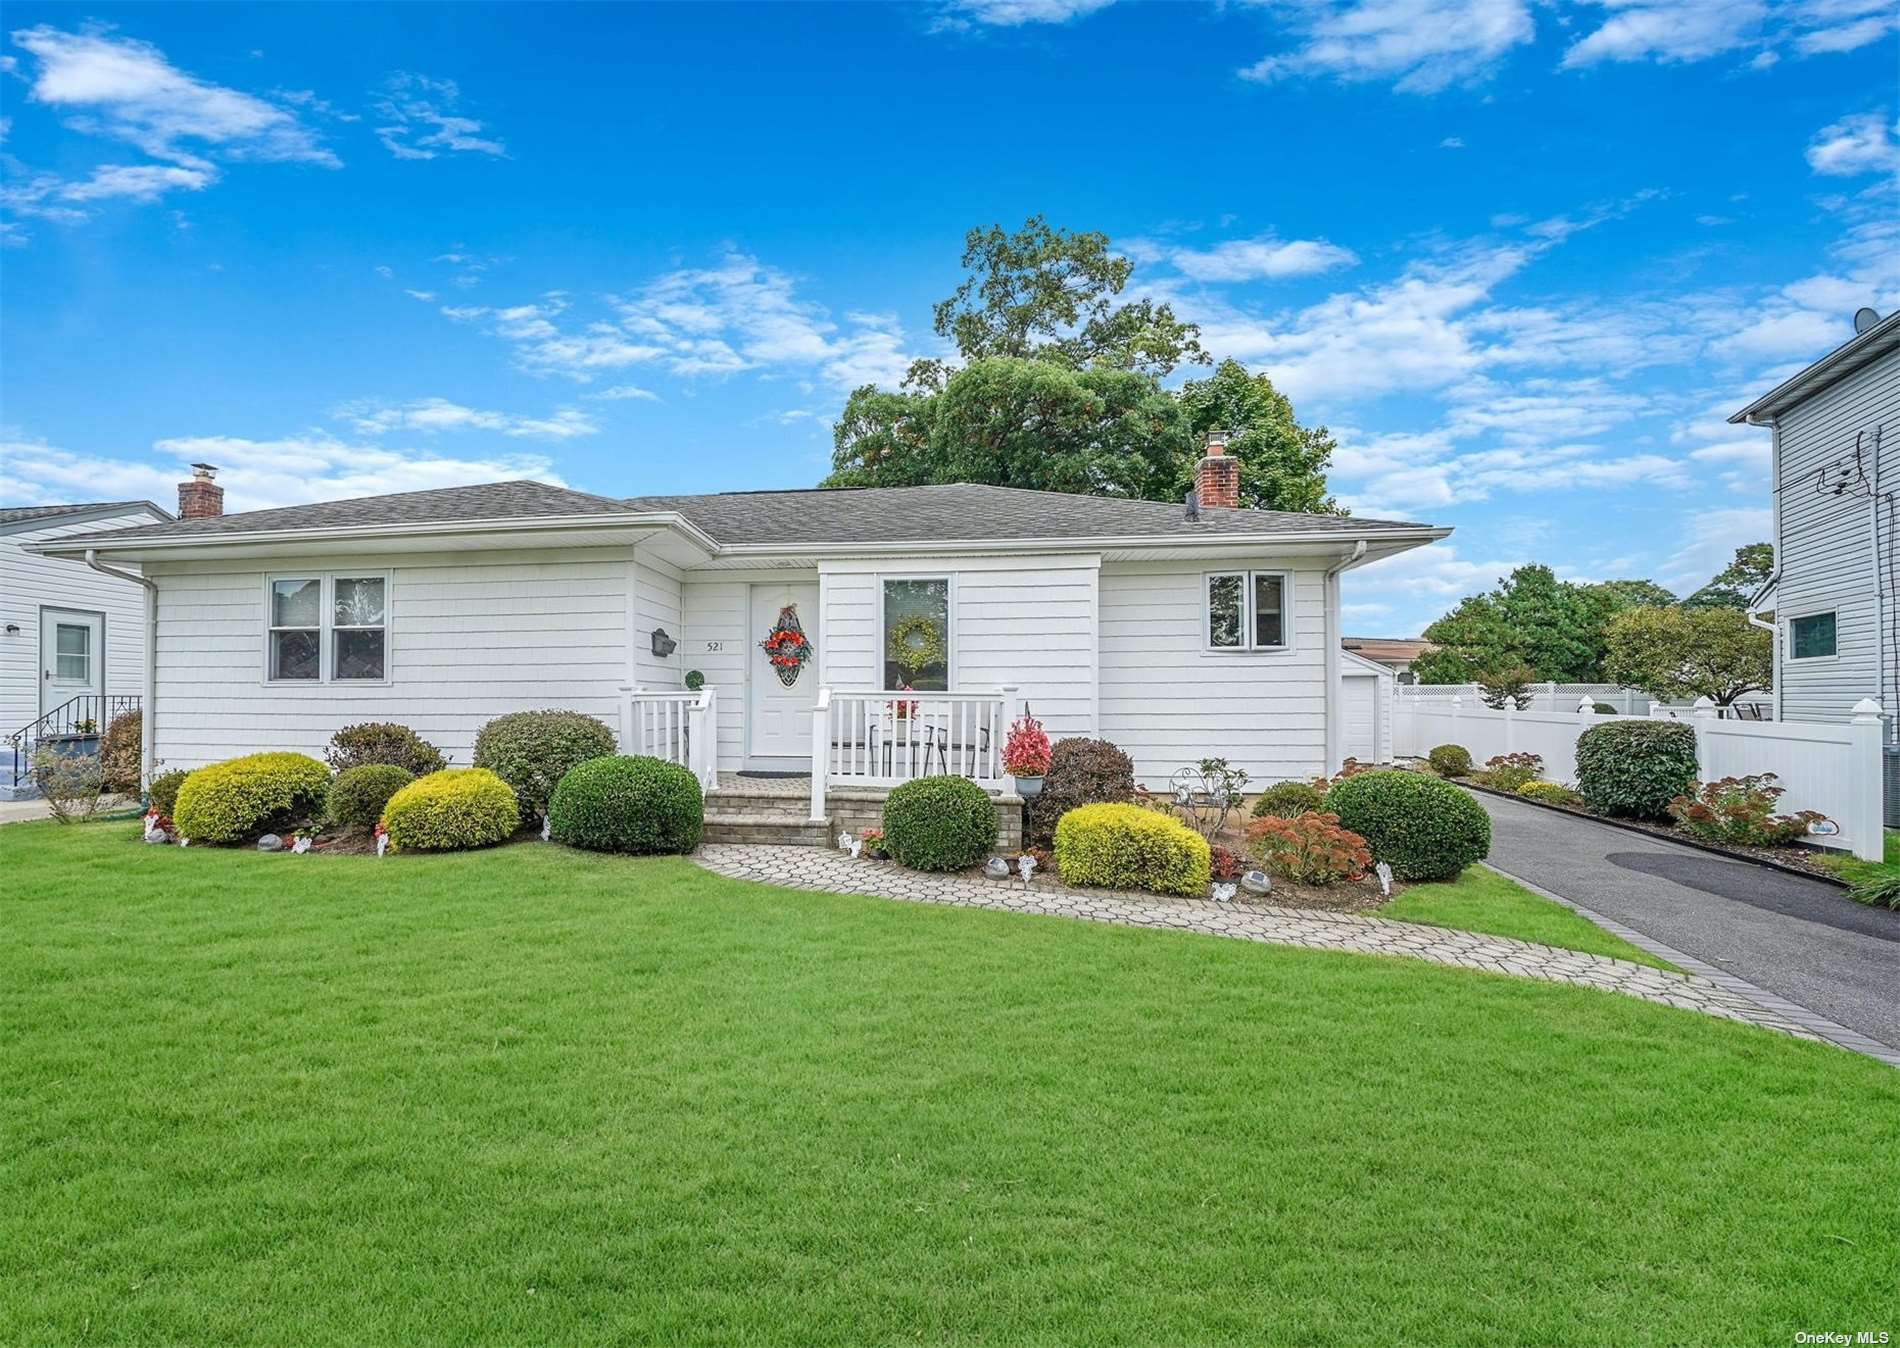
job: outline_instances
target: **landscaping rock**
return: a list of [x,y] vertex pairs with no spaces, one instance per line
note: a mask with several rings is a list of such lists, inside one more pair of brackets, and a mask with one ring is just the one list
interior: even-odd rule
[[1271,879],[1264,871],[1254,870],[1244,874],[1240,881],[1241,888],[1251,895],[1265,895],[1270,893],[1272,888]]
[[985,863],[984,872],[987,877],[993,879],[1008,879],[1010,872],[1010,868],[1007,862],[999,857],[992,857]]
[[275,834],[264,834],[257,841],[257,851],[269,853],[284,851],[284,844],[282,838]]

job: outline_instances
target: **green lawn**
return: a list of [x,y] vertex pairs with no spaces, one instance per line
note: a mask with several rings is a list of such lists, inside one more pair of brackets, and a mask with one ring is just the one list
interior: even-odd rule
[[774,890],[722,881],[681,860],[611,861],[538,845],[441,858],[305,858],[142,846],[128,825],[0,828],[0,1343],[559,1344],[588,1343],[1788,1343],[1803,1328],[1892,1328],[1900,1234],[1900,1074],[1845,1051],[1607,994],[1428,965],[1041,918]]
[[1378,912],[1378,916],[1506,936],[1669,969],[1676,967],[1613,935],[1568,908],[1532,893],[1505,876],[1476,865],[1467,868],[1455,883],[1420,885],[1404,890]]
[[1860,885],[1882,876],[1900,873],[1900,831],[1888,830],[1884,833],[1883,858],[1881,862],[1866,861],[1843,853],[1817,852],[1815,859],[1851,884]]

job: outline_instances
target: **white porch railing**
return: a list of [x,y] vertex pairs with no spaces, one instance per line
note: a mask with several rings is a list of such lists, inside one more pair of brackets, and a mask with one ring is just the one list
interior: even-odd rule
[[702,790],[710,790],[717,786],[716,734],[717,720],[717,693],[710,687],[697,691],[659,691],[623,686],[621,692],[620,752],[624,754],[655,757],[687,767],[700,783]]
[[993,691],[868,691],[820,689],[812,721],[811,819],[824,819],[827,786],[888,787],[926,776],[962,776],[989,790],[1003,785],[1001,755],[1010,722],[1010,709],[1017,689],[1007,686]]

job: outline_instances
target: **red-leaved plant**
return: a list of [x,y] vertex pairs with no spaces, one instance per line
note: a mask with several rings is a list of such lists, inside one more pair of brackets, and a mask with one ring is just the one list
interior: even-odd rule
[[1263,816],[1253,822],[1248,834],[1259,847],[1267,870],[1299,883],[1325,886],[1340,880],[1359,880],[1374,863],[1364,838],[1340,826],[1338,814],[1309,812],[1293,818]]
[[1811,824],[1825,821],[1826,816],[1816,811],[1802,811],[1792,815],[1776,815],[1772,810],[1786,790],[1776,785],[1776,774],[1766,773],[1741,777],[1730,777],[1699,785],[1694,794],[1675,797],[1668,806],[1668,812],[1688,832],[1704,839],[1756,846],[1787,846],[1807,834]]
[[1239,877],[1243,869],[1242,859],[1229,849],[1219,845],[1212,845],[1210,849],[1210,863],[1212,879],[1220,881],[1232,881]]
[[1322,793],[1331,786],[1360,773],[1378,770],[1376,764],[1362,763],[1355,758],[1349,757],[1344,760],[1338,773],[1329,778],[1323,775],[1313,778],[1312,785]]
[[1002,755],[1004,770],[1013,777],[1038,778],[1045,776],[1051,763],[1052,747],[1049,738],[1038,721],[1026,712],[1012,723]]

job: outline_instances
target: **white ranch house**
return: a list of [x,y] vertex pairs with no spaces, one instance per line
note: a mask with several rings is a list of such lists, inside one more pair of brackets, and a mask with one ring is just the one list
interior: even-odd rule
[[[50,540],[47,554],[140,574],[156,653],[145,692],[148,768],[192,767],[266,748],[319,754],[338,727],[366,720],[403,721],[466,766],[478,728],[501,712],[553,706],[585,711],[619,726],[624,749],[685,761],[708,787],[739,797],[771,774],[809,775],[810,821],[836,817],[835,798],[939,771],[970,776],[1013,803],[999,759],[1009,720],[1027,705],[1054,736],[1102,736],[1129,752],[1144,783],[1162,787],[1183,764],[1223,755],[1262,782],[1316,775],[1351,757],[1389,756],[1389,672],[1340,650],[1339,573],[1446,536],[1450,530],[1418,524],[1063,495],[976,485],[611,499],[526,480],[191,519]],[[807,634],[810,658],[787,680],[760,645],[787,615]],[[1201,500],[1232,491],[1234,461],[1215,443],[1201,466]]]

